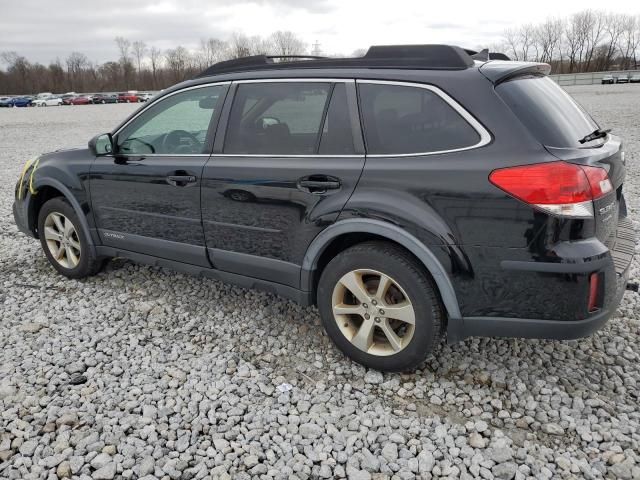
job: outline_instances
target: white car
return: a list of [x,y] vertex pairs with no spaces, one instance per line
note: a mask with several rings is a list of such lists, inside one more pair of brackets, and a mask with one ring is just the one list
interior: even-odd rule
[[53,106],[59,106],[63,104],[62,98],[54,96],[44,96],[46,97],[41,97],[33,100],[33,105],[40,107]]

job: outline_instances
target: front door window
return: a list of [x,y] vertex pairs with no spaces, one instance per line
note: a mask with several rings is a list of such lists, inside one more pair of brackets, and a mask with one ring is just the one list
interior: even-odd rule
[[190,89],[170,96],[149,107],[145,112],[124,128],[117,137],[117,153],[121,155],[145,155],[149,154],[178,155],[200,154],[205,153],[210,122],[223,103],[226,85],[215,85]]

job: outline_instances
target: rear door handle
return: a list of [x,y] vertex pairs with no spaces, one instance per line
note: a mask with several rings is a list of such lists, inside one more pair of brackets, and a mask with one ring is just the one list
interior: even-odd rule
[[310,193],[317,194],[327,193],[325,191],[339,189],[341,186],[340,180],[334,177],[322,175],[313,175],[306,177],[304,177],[298,180],[297,185],[300,190]]
[[167,184],[174,186],[185,186],[196,183],[196,176],[192,175],[170,175],[166,177]]

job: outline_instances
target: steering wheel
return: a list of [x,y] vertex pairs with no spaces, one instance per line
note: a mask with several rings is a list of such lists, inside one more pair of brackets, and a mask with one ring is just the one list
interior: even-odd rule
[[[199,153],[194,150],[201,148],[201,143],[195,135],[185,130],[174,130],[165,135],[161,144],[163,152],[170,153]],[[182,140],[188,140],[190,144],[184,144]],[[188,148],[189,152],[180,151]]]

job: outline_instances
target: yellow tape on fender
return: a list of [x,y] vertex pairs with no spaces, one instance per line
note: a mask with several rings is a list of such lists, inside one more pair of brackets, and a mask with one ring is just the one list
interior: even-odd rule
[[32,195],[36,195],[37,193],[36,189],[34,188],[33,183],[34,175],[38,167],[39,162],[39,158],[38,158],[35,163],[32,169],[30,177],[29,186],[29,190]]
[[33,169],[30,174],[29,183],[28,187],[33,196],[37,193],[33,186],[33,177],[36,169],[39,162],[39,157],[37,158],[33,158],[28,160],[25,164],[22,171],[19,182],[18,199],[21,200],[23,196],[23,186],[26,175],[30,167],[33,166]]

